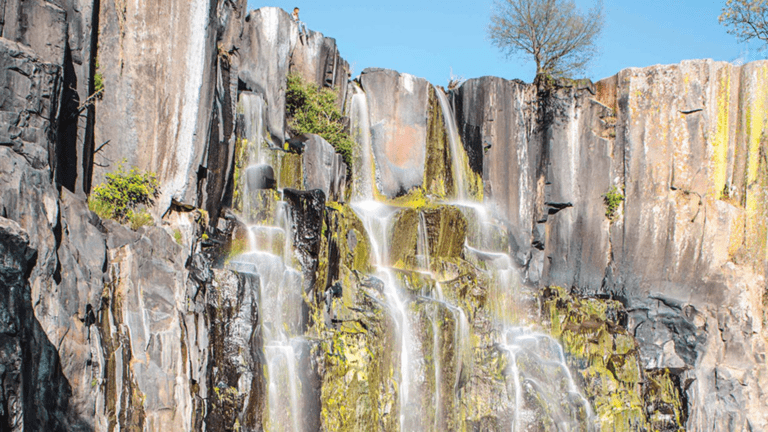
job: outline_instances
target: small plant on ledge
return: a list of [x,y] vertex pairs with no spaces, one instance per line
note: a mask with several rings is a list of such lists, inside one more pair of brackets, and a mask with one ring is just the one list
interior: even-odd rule
[[134,167],[126,173],[121,162],[115,172],[106,175],[106,181],[95,187],[91,196],[88,201],[89,209],[103,219],[113,219],[123,224],[128,223],[135,230],[142,226],[152,225],[154,222],[152,217],[146,209],[154,205],[154,201],[159,195],[159,184],[155,174],[150,172],[143,172]]
[[621,190],[617,186],[613,186],[603,197],[606,208],[605,216],[613,222],[618,216],[618,210],[625,198]]

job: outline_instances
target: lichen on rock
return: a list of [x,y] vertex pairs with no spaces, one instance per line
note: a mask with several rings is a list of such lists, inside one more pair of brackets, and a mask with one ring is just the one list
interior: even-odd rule
[[580,376],[586,393],[595,411],[597,425],[600,431],[680,431],[685,430],[686,410],[679,383],[668,369],[644,370],[638,352],[638,345],[633,336],[625,329],[626,313],[622,304],[616,300],[578,297],[559,287],[550,287],[541,292],[542,314],[549,324],[552,335],[562,342],[569,364]]

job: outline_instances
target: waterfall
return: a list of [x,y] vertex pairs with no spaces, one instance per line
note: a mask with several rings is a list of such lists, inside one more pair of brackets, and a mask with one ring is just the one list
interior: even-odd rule
[[[245,238],[246,251],[230,260],[229,267],[238,272],[255,276],[258,280],[259,326],[263,353],[267,395],[264,429],[273,432],[303,432],[304,394],[299,377],[300,371],[309,366],[300,362],[299,355],[307,343],[302,334],[303,276],[293,263],[293,249],[292,216],[287,203],[283,201],[280,193],[248,179],[248,175],[243,174],[240,187],[243,193],[241,219],[247,226]],[[244,136],[246,172],[275,163],[267,143],[264,118],[265,114],[265,105],[262,97],[251,94],[242,94],[240,101],[244,118]]]
[[400,375],[398,382],[399,422],[401,430],[409,430],[414,421],[406,415],[409,411],[409,404],[413,402],[410,398],[414,375],[413,348],[413,340],[412,327],[408,312],[408,305],[402,295],[397,279],[390,268],[388,241],[389,227],[396,209],[389,207],[382,203],[374,201],[353,202],[353,208],[362,221],[369,236],[371,247],[374,252],[374,265],[376,269],[376,275],[384,284],[384,293],[391,316],[396,325],[396,331],[398,338]]
[[444,92],[439,87],[433,87],[436,94],[442,111],[450,150],[451,151],[452,171],[455,189],[455,199],[461,202],[465,201],[469,198],[466,170],[465,154],[458,131],[452,109]]
[[[381,305],[390,319],[391,349],[387,351],[395,398],[391,418],[401,431],[439,431],[466,427],[474,409],[470,403],[483,395],[473,378],[477,367],[490,367],[485,362],[494,357],[503,368],[492,376],[500,382],[504,394],[491,402],[502,427],[515,432],[550,426],[559,431],[591,430],[592,412],[587,400],[580,394],[568,368],[561,347],[552,338],[532,330],[537,318],[529,315],[534,298],[509,253],[509,233],[506,225],[492,216],[484,204],[471,200],[466,158],[445,93],[437,90],[450,146],[455,202],[407,205],[407,201],[388,201],[377,192],[367,95],[354,83],[347,107],[356,144],[353,155],[354,171],[352,199],[350,205],[370,243],[371,277],[380,280]],[[264,122],[265,106],[260,96],[247,95],[242,101],[247,152],[245,170],[249,175],[241,176],[242,210],[240,217],[247,226],[244,237],[248,250],[230,261],[229,268],[258,277],[259,323],[267,395],[263,424],[265,432],[308,432],[305,419],[312,389],[302,387],[301,373],[312,368],[308,358],[299,354],[311,351],[302,320],[304,281],[293,250],[293,216],[279,193],[258,177],[282,161],[267,144]],[[446,230],[443,218],[448,213],[467,222],[465,239],[451,262],[441,255],[441,236],[453,236],[455,224]],[[481,290],[482,313],[468,300],[473,290]],[[393,238],[407,234],[406,250],[393,250]],[[463,281],[468,268],[477,280]],[[410,227],[402,226],[401,220],[409,221]]]
[[[489,349],[503,358],[506,365],[502,374],[506,383],[506,395],[496,409],[503,412],[504,427],[516,432],[544,427],[560,431],[593,430],[593,415],[588,402],[579,392],[566,363],[562,348],[550,337],[532,330],[538,318],[530,315],[536,300],[509,253],[509,232],[504,223],[493,218],[485,204],[470,200],[467,172],[468,163],[447,98],[440,89],[435,89],[443,114],[451,155],[455,201],[442,207],[458,209],[469,223],[462,257],[488,280],[488,324],[491,328],[492,345],[487,348],[477,345],[469,311],[455,293],[445,294],[446,284],[457,284],[440,266],[440,257],[432,254],[437,233],[422,208],[397,207],[397,200],[389,202],[374,193],[375,168],[372,158],[370,127],[365,94],[355,83],[349,113],[357,146],[355,157],[356,176],[351,207],[362,222],[371,244],[374,275],[382,281],[388,310],[394,322],[397,345],[391,356],[400,369],[394,376],[396,383],[400,431],[440,431],[448,428],[446,417],[457,414],[448,409],[462,406],[473,384],[465,378],[471,376],[478,350]],[[409,218],[415,225],[414,264],[391,262],[390,240],[395,235],[394,224],[400,215],[416,210],[417,218]],[[406,287],[401,279],[409,280],[413,278],[424,280],[426,285],[415,295],[413,283]]]
[[368,201],[374,198],[374,163],[371,145],[371,133],[367,97],[365,93],[356,82],[352,81],[351,86],[353,94],[347,110],[347,115],[350,119],[352,137],[358,145],[353,149],[353,199],[357,201]]

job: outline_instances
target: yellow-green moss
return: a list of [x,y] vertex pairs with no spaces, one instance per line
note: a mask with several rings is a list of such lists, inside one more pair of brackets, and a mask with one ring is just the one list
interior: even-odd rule
[[[642,371],[635,339],[615,321],[623,311],[623,306],[618,301],[579,298],[558,287],[550,287],[542,292],[542,312],[549,321],[551,334],[560,340],[567,355],[569,365],[581,376],[585,385],[584,390],[596,413],[599,430],[605,432],[648,430],[681,430],[684,422],[681,398],[667,371]],[[671,413],[674,421],[670,423],[668,415],[659,412]]]
[[274,152],[273,159],[273,165],[277,171],[276,176],[278,180],[278,188],[281,189],[285,188],[304,189],[303,157],[299,154],[284,152]]
[[721,199],[725,198],[722,191],[726,190],[728,163],[728,149],[730,125],[729,117],[730,113],[731,82],[730,67],[724,67],[718,71],[719,79],[719,83],[717,87],[717,115],[715,127],[715,134],[712,141],[712,195]]
[[768,152],[768,147],[765,130],[768,119],[765,103],[768,98],[768,67],[762,66],[756,72],[757,78],[753,84],[754,93],[749,96],[749,102],[746,116],[747,138],[748,146],[747,151],[745,179],[745,201],[746,215],[745,238],[747,254],[755,259],[750,260],[759,267],[767,255],[766,239],[768,235],[768,228],[764,222],[768,209],[765,198],[766,187],[768,183],[766,178],[765,157]]
[[455,188],[455,175],[452,171],[451,156],[448,146],[448,139],[442,111],[436,96],[434,88],[430,86],[428,93],[427,140],[427,156],[424,175],[424,188],[429,194],[439,198],[444,198],[452,194]]

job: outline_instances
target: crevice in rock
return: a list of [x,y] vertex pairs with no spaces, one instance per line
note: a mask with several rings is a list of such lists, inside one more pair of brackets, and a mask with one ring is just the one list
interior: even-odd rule
[[[84,138],[82,154],[84,159],[81,161],[82,167],[82,187],[83,191],[86,195],[90,194],[93,179],[94,157],[96,151],[94,134],[96,117],[96,108],[94,104],[90,104],[86,109],[85,113],[86,117]],[[90,51],[91,55],[89,61],[89,79],[88,94],[93,95],[95,90],[94,79],[96,72],[98,60],[98,53],[100,26],[100,22],[101,0],[93,0],[93,7],[91,20]]]
[[54,168],[56,183],[64,187],[70,191],[75,193],[77,178],[77,149],[80,99],[77,89],[78,81],[72,57],[71,47],[68,42],[65,49],[65,55],[63,69],[61,106],[58,121],[58,132],[56,150],[57,159]]

